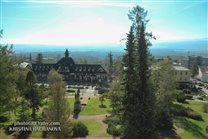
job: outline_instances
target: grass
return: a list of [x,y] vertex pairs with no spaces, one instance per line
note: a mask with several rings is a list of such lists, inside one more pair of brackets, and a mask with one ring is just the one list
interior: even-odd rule
[[99,107],[100,103],[101,102],[97,99],[99,98],[93,98],[89,100],[87,105],[84,107],[83,111],[81,111],[80,115],[98,115],[110,113],[108,112],[111,110],[110,106],[110,102],[107,100],[105,100],[104,105],[106,106],[105,108],[101,108]]
[[12,137],[8,136],[1,136],[0,134],[0,139],[12,139]]
[[[200,121],[184,117],[179,116],[175,117],[174,122],[175,120],[176,131],[178,135],[179,138],[184,139],[203,139],[208,138],[208,137],[205,132],[206,125],[207,127],[208,125],[208,114],[203,112],[203,102],[189,101],[189,103],[187,104],[179,104],[187,108],[189,107],[190,108],[199,113],[202,117],[204,121]],[[178,130],[179,129],[181,130]]]
[[75,102],[74,98],[68,98],[69,104],[70,104],[71,114],[73,112],[74,106],[74,100]]
[[87,121],[80,121],[86,125],[89,131],[89,135],[93,134],[99,131],[99,129],[100,131],[102,126],[101,123],[95,122],[96,121],[91,121],[85,120]]
[[30,136],[31,137],[37,138],[41,138],[42,136],[42,131],[33,131]]

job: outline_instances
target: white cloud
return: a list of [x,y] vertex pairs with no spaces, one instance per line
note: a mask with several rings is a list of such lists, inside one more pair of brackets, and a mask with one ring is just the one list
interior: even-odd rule
[[133,2],[118,1],[112,2],[108,1],[96,0],[78,0],[80,1],[76,0],[26,0],[28,1],[24,0],[3,0],[3,2],[20,3],[33,3],[50,4],[57,4],[61,5],[76,6],[74,5],[81,6],[104,6],[121,7],[131,7],[135,6],[135,3]]
[[119,43],[119,42],[122,38],[126,37],[126,32],[128,32],[129,27],[127,26],[123,26],[109,23],[105,22],[102,18],[98,18],[87,22],[83,20],[82,22],[81,20],[68,24],[66,24],[60,27],[56,28],[43,30],[39,31],[27,36],[19,38],[7,40],[4,40],[4,42],[18,44],[70,44],[78,44],[76,45],[83,44],[96,44]]

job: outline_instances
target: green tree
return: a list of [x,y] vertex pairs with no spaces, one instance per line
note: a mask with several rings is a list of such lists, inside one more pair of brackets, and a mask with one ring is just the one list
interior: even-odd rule
[[17,68],[15,61],[12,56],[13,52],[12,51],[12,45],[11,47],[5,46],[0,45],[0,114],[16,109],[16,103],[17,103],[16,99],[18,95],[18,94],[15,88],[16,88]]
[[81,113],[82,104],[81,106],[80,95],[80,88],[79,90],[78,88],[77,93],[75,93],[75,97],[74,106],[73,118],[76,119],[78,118],[80,111]]
[[32,59],[32,54],[30,52],[29,56],[29,60],[31,63]]
[[[25,99],[21,99],[21,103],[19,109],[18,121],[22,122],[29,121],[31,120],[29,108],[29,104],[28,103]],[[18,136],[19,139],[24,138],[28,138],[31,133],[31,131],[19,131]],[[31,125],[24,125],[27,127],[31,127]]]
[[29,71],[26,78],[26,86],[27,88],[25,92],[25,96],[24,94],[26,100],[29,102],[30,106],[32,109],[32,118],[35,119],[37,109],[38,110],[40,109],[38,108],[42,105],[41,101],[43,98],[43,93],[36,84],[37,81],[35,76],[33,72],[31,71]]
[[51,70],[49,73],[48,80],[50,85],[50,89],[51,95],[49,99],[49,106],[46,113],[47,121],[50,122],[58,122],[61,124],[57,127],[60,127],[61,131],[55,132],[51,132],[52,136],[53,134],[55,138],[59,139],[70,138],[72,135],[72,131],[70,119],[70,108],[68,100],[66,97],[65,92],[65,84],[61,75],[58,74],[55,70]]
[[27,86],[30,87],[34,86],[37,81],[35,76],[33,72],[34,71],[28,71],[26,78],[26,80],[25,81]]
[[18,91],[18,95],[19,93],[21,97],[23,97],[26,90],[26,84],[25,86],[26,82],[26,78],[28,71],[23,69],[19,69],[17,75],[18,73],[18,76],[16,82],[16,90]]
[[[124,138],[129,139],[129,138],[134,139],[138,139],[155,138],[155,95],[151,89],[149,75],[149,69],[148,58],[149,54],[148,47],[151,44],[149,40],[152,36],[152,35],[146,32],[145,29],[148,20],[145,20],[147,13],[142,7],[137,6],[132,10],[130,11],[129,18],[133,22],[133,26],[131,28],[130,32],[127,36],[127,55],[128,56],[124,57],[124,65],[126,65],[125,77],[125,81],[126,91],[124,98],[124,119],[125,125]],[[132,50],[132,47],[134,51],[128,49],[129,45]],[[128,59],[127,62],[125,59]],[[133,40],[133,36],[135,36]],[[130,45],[129,44],[130,41]]]
[[155,65],[150,69],[152,69],[152,73],[151,77],[154,85],[154,89],[156,93],[157,103],[157,114],[158,120],[157,125],[159,128],[166,129],[171,129],[173,126],[173,115],[171,112],[171,108],[173,107],[173,103],[176,90],[175,72],[175,71],[171,62],[169,59],[166,59]]
[[37,55],[36,62],[39,64],[43,63],[43,57],[42,53],[38,53]]
[[21,122],[28,121],[32,120],[30,119],[29,110],[29,105],[27,101],[23,99],[21,99],[21,103],[19,113],[19,117],[18,115],[20,123]]
[[109,59],[108,68],[108,72],[109,80],[112,81],[113,77],[113,61],[112,54],[110,51],[108,54],[108,61]]
[[136,111],[137,111],[135,106],[136,98],[135,96],[136,92],[136,84],[135,75],[136,77],[135,70],[135,49],[134,42],[133,25],[130,29],[129,34],[127,34],[126,53],[124,56],[123,60],[124,66],[124,83],[125,89],[124,98],[123,102],[124,112],[123,116],[125,129],[124,138],[130,138],[134,139],[137,138],[136,127],[135,128],[136,115]]
[[123,129],[121,125],[113,123],[111,123],[108,125],[107,132],[108,134],[112,135],[113,139],[115,139],[117,137],[121,136],[123,132]]
[[100,105],[101,109],[102,108],[106,106],[103,104],[105,100],[105,94],[100,94],[99,96],[99,100],[101,104]]
[[195,77],[198,73],[198,65],[199,67],[198,63],[199,65],[197,58],[195,58],[193,62],[193,64],[191,68],[192,77]]
[[109,99],[111,104],[112,110],[112,114],[117,116],[121,119],[122,114],[123,106],[122,102],[124,94],[124,88],[122,84],[121,86],[121,82],[118,81],[122,79],[119,79],[121,78],[115,80],[118,80],[116,81],[114,81],[112,82],[110,90],[111,90],[108,94]]

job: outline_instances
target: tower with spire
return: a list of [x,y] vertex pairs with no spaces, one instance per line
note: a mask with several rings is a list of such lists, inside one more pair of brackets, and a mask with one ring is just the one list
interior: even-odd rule
[[68,58],[69,56],[69,52],[67,48],[65,52],[65,57]]

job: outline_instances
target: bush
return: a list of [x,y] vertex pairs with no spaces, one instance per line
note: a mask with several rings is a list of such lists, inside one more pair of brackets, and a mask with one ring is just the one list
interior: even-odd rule
[[102,121],[107,124],[114,123],[119,124],[120,122],[120,120],[118,116],[108,116]]
[[178,102],[182,103],[186,103],[186,96],[183,92],[179,91],[178,93],[177,91],[177,95],[176,98]]
[[184,107],[179,105],[175,105],[174,108],[175,109],[172,109],[173,114],[176,116],[182,116],[194,119],[195,120],[203,121],[202,116],[190,108],[189,107],[187,108]]
[[86,86],[83,88],[88,89],[89,89],[89,86]]
[[73,132],[73,138],[83,137],[87,137],[85,136],[89,135],[89,131],[87,127],[88,126],[86,126],[81,122],[77,121],[79,122],[74,122],[73,125],[73,130],[72,128]]
[[193,96],[189,94],[187,96],[186,94],[186,99],[193,100]]
[[208,126],[206,126],[205,131],[207,134],[208,132]]
[[75,90],[70,89],[66,91],[69,93],[73,92],[74,94]]
[[124,131],[124,130],[121,125],[112,123],[110,124],[109,124],[107,129],[107,133],[113,136],[114,137],[116,137],[121,136]]
[[203,108],[204,112],[207,113],[208,113],[208,103],[204,103]]

